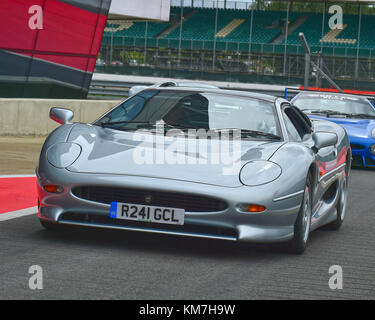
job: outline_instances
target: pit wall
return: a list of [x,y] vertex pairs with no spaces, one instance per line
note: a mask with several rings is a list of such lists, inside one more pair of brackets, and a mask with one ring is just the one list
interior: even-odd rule
[[73,121],[89,123],[94,121],[101,115],[119,103],[119,100],[82,100],[28,99],[20,99],[0,98],[0,135],[21,136],[31,135],[34,136],[43,136],[48,134],[59,125],[49,118],[49,111],[51,107],[58,107],[71,109],[74,113]]

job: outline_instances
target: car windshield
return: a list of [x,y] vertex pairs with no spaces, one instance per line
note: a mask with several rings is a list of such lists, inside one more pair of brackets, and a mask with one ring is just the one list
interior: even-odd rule
[[327,94],[327,95],[302,94],[302,95],[297,96],[295,100],[293,101],[294,105],[306,113],[315,114],[319,113],[333,116],[337,115],[340,116],[340,115],[348,117],[375,117],[375,110],[374,108],[367,99],[345,96]]
[[125,101],[98,120],[94,124],[108,127],[120,130],[136,130],[142,128],[151,128],[159,121],[163,120],[165,124],[181,129],[188,129],[186,128],[211,130],[236,129],[245,130],[252,133],[257,132],[259,136],[280,136],[279,125],[275,107],[273,102],[266,101],[259,99],[247,97],[239,97],[227,94],[168,90],[156,90],[143,91]]

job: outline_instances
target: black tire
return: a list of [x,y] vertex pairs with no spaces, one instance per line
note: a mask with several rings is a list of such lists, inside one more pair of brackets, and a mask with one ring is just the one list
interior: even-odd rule
[[305,250],[307,246],[309,237],[311,224],[312,204],[312,177],[310,173],[309,173],[307,178],[300,210],[294,225],[294,238],[290,241],[290,245],[289,247],[292,252],[296,254],[302,254]]
[[337,212],[337,216],[335,220],[327,225],[327,229],[329,230],[336,231],[340,229],[345,217],[347,203],[348,183],[348,173],[346,170],[344,180],[342,188],[336,208]]
[[41,220],[40,221],[41,225],[47,230],[51,231],[55,231],[59,227],[57,223],[52,223],[47,221]]

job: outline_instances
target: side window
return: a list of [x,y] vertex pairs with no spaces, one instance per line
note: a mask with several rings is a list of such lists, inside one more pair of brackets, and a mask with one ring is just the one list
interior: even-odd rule
[[101,121],[105,122],[128,121],[132,120],[141,112],[149,98],[153,97],[158,91],[156,90],[146,90],[136,95],[125,101],[118,106],[102,118]]
[[313,131],[312,128],[313,126],[311,121],[309,117],[302,111],[297,107],[293,106],[290,107],[294,110],[295,110],[296,113],[300,115],[300,117],[304,120],[306,124],[309,129],[310,133]]
[[[288,131],[289,130],[293,130],[297,131],[298,136],[298,140],[294,138],[295,141],[300,141],[302,140],[312,132],[312,125],[310,120],[296,108],[292,106],[288,105],[286,105],[283,109],[284,119],[288,129],[288,125],[289,127]],[[291,132],[288,133],[294,137],[295,137],[295,133]],[[289,121],[293,125],[293,129],[288,123]]]
[[300,141],[302,140],[297,130],[291,121],[288,116],[285,112],[285,110],[284,109],[282,113],[288,134],[290,140],[295,141]]

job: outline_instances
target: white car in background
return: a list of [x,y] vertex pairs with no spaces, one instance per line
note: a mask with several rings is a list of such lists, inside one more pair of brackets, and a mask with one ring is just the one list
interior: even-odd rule
[[129,89],[129,96],[131,96],[147,88],[171,87],[180,87],[199,88],[214,89],[218,89],[218,87],[216,86],[203,83],[195,82],[181,82],[171,81],[167,81],[165,82],[159,83],[149,86],[134,86]]

